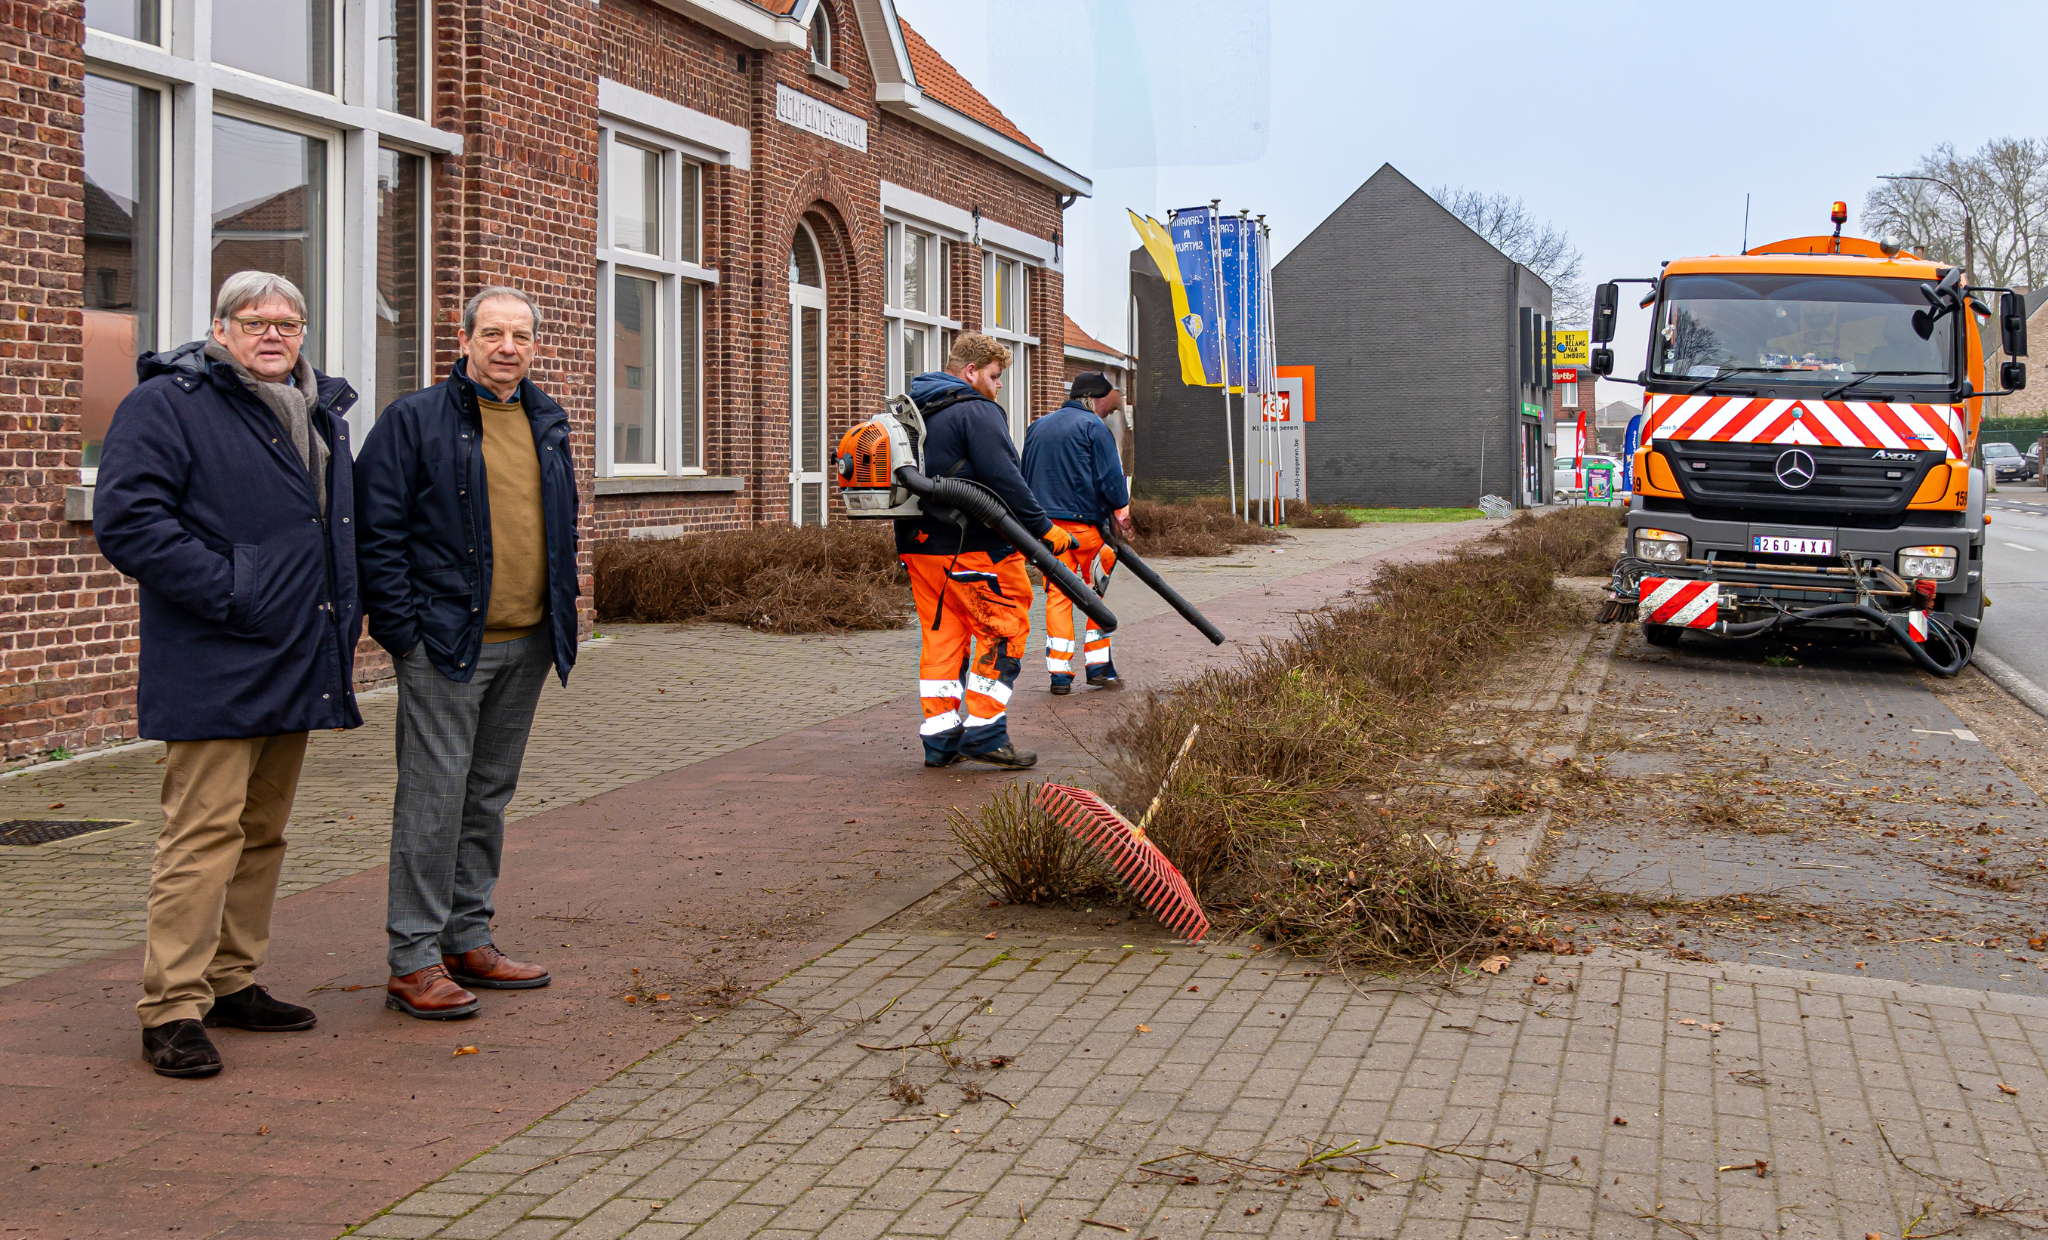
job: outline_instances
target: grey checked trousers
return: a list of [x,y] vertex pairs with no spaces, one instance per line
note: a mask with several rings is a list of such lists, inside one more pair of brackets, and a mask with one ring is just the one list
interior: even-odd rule
[[388,891],[388,962],[393,976],[406,974],[492,942],[493,893],[500,872],[505,807],[514,793],[539,695],[553,663],[549,635],[544,628],[514,642],[483,644],[472,679],[464,685],[445,678],[418,645],[398,663],[397,766]]

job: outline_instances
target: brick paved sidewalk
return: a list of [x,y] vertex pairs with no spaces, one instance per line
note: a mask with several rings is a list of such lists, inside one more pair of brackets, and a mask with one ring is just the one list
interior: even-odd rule
[[[1297,959],[1217,945],[1091,945],[874,933],[840,948],[753,1001],[684,1037],[356,1230],[361,1236],[671,1240],[740,1237],[1016,1236],[1551,1237],[1935,1235],[1971,1215],[1969,1235],[2048,1223],[2048,1000],[1743,966],[1649,965],[1628,957],[1526,957],[1496,977],[1470,976],[1453,991],[1352,984]],[[1314,1150],[1369,1150],[1370,1169],[1246,1174],[1191,1149],[1291,1172]],[[959,1029],[947,1051],[971,1062],[1007,1057],[1001,1069],[949,1068],[930,1048]]]
[[[728,626],[603,625],[600,639],[586,644],[567,688],[550,678],[509,818],[516,820],[891,700],[914,688],[917,634],[910,629],[820,637],[777,636]],[[161,817],[157,804],[162,747],[152,744],[0,777],[0,818],[107,818],[136,824],[49,846],[0,848],[0,987],[141,941],[148,870]],[[297,798],[280,895],[290,895],[385,863],[388,848],[395,692],[387,689],[363,697],[364,726],[348,733],[315,733]],[[1196,602],[1456,532],[1461,527],[1421,524],[1304,531],[1275,547],[1247,547],[1228,557],[1162,560],[1158,566],[1183,594]],[[1125,623],[1164,614],[1166,605],[1132,579],[1119,582],[1110,599]],[[1042,598],[1033,641],[1042,639]],[[1491,523],[1464,526],[1476,537]]]

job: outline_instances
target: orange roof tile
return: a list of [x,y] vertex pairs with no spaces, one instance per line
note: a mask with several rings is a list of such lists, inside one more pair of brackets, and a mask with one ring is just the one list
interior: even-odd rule
[[787,16],[793,11],[797,0],[752,0],[757,6],[779,15]]
[[1065,344],[1121,358],[1125,356],[1121,350],[1111,347],[1093,337],[1079,326],[1069,315],[1063,315],[1065,323]]
[[1020,130],[977,89],[940,55],[905,20],[901,26],[918,86],[929,97],[1043,154],[1043,149]]

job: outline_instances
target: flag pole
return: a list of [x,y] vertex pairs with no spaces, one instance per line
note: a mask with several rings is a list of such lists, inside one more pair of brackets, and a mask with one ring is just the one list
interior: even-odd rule
[[1211,199],[1211,209],[1207,220],[1212,273],[1212,301],[1217,313],[1217,349],[1225,416],[1227,477],[1232,515],[1240,515],[1236,486],[1233,421],[1230,402],[1227,345],[1227,312],[1222,285],[1222,269],[1220,252],[1219,199]]

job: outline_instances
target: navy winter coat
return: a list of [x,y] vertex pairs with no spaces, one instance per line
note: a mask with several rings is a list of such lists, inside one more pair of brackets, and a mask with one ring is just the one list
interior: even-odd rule
[[1128,490],[1113,433],[1090,405],[1072,400],[1054,412],[1035,421],[1027,432],[1022,460],[1022,474],[1051,518],[1098,524],[1129,504]]
[[[953,388],[973,393],[926,418],[925,471],[929,477],[957,477],[981,483],[995,493],[1030,534],[1041,538],[1052,526],[1023,477],[1003,409],[948,372],[929,372],[913,377],[907,394],[922,407]],[[951,556],[962,550],[991,552],[999,559],[1013,548],[998,532],[970,518],[964,529],[928,515],[894,522],[898,554],[940,554]]]
[[[477,389],[467,376],[465,360],[458,361],[445,381],[396,400],[380,415],[355,465],[356,550],[370,635],[398,659],[423,641],[430,662],[452,681],[469,682],[481,649],[492,576],[491,524]],[[565,683],[576,656],[578,580],[576,558],[578,499],[568,446],[568,415],[530,381],[522,380],[518,394],[531,426],[540,467],[548,581],[548,632],[558,675]]]
[[139,731],[145,737],[169,741],[250,738],[361,724],[352,688],[353,655],[359,631],[350,452],[345,414],[358,397],[344,379],[317,375],[318,403],[309,413],[311,429],[327,443],[329,511],[323,520],[308,471],[275,415],[223,364],[206,360],[199,342],[138,359],[139,384],[120,403],[105,439],[96,482],[94,530],[102,555],[140,584]]

